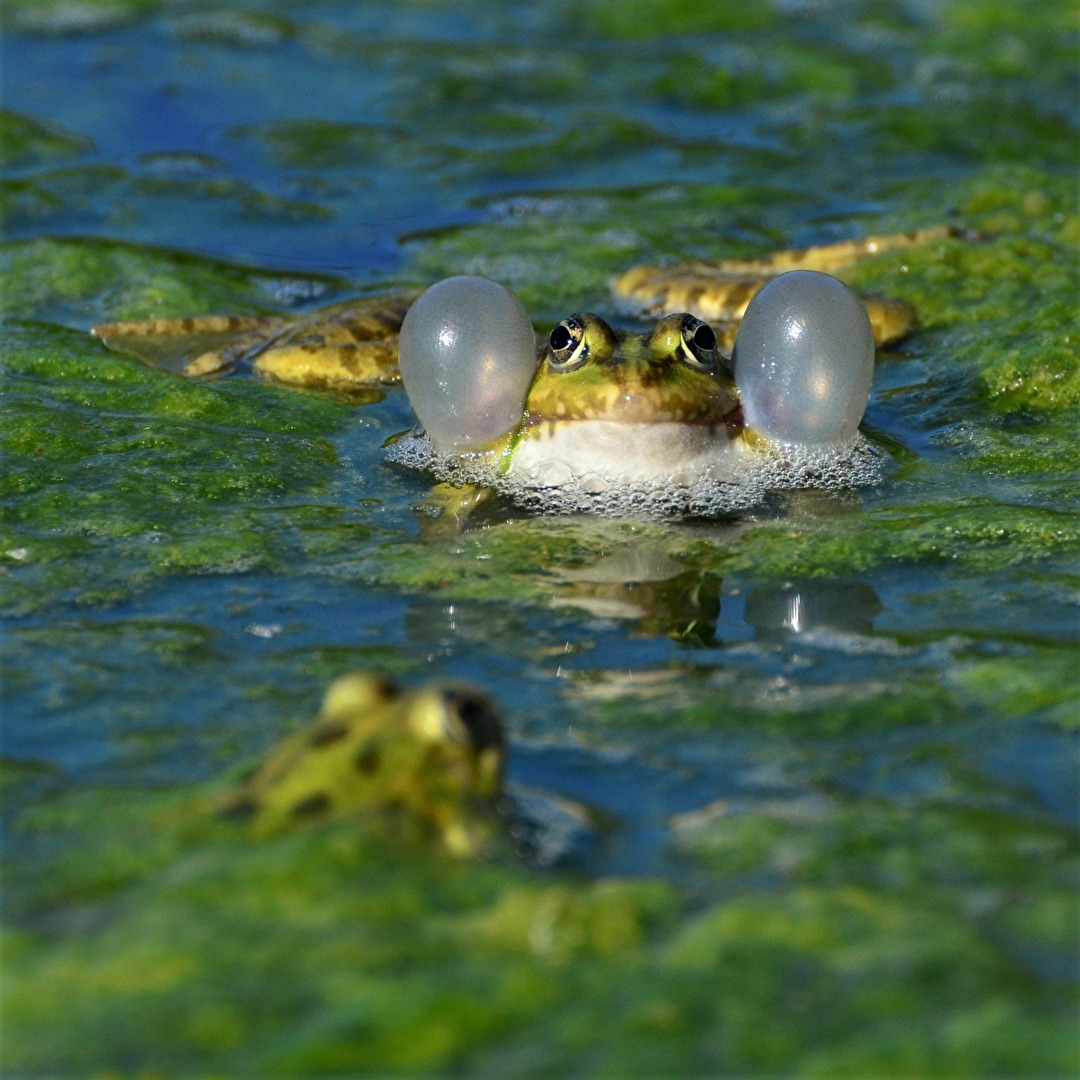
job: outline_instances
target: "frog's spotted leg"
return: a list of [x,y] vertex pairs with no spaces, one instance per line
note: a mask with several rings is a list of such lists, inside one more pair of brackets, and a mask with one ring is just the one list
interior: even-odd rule
[[91,332],[113,350],[134,355],[148,364],[193,377],[220,374],[246,364],[258,373],[290,384],[322,386],[354,386],[397,382],[398,333],[405,314],[418,293],[410,291],[351,301],[300,316],[216,316],[109,323],[93,327]]
[[188,318],[163,318],[102,324],[93,327],[90,332],[112,350],[135,356],[152,366],[191,376],[215,374],[232,369],[252,352],[256,352],[288,327],[289,319],[279,317],[212,316]]
[[[922,246],[952,237],[967,237],[965,230],[942,226],[780,252],[757,259],[683,263],[666,267],[641,265],[633,267],[612,281],[611,290],[626,310],[654,316],[673,311],[688,311],[712,323],[722,349],[730,352],[739,323],[751,298],[772,278],[791,270],[810,269],[835,274],[859,261],[882,253]],[[910,306],[901,301],[876,297],[863,297],[878,346],[897,340],[910,330],[915,320]]]

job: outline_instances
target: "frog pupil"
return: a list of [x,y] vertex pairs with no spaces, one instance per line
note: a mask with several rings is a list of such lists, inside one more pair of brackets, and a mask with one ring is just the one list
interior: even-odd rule
[[714,350],[717,344],[715,334],[707,324],[703,323],[695,329],[693,336],[693,344],[701,351],[706,352]]
[[558,324],[552,331],[549,337],[549,345],[553,352],[560,352],[570,347],[573,342],[573,336],[567,327],[562,324]]

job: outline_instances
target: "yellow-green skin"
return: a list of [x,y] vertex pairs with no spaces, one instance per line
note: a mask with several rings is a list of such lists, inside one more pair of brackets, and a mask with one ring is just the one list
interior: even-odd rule
[[739,406],[734,380],[716,348],[704,353],[687,340],[686,330],[701,325],[700,321],[681,313],[663,318],[647,333],[635,334],[613,329],[606,321],[591,313],[581,313],[565,321],[581,325],[580,357],[574,365],[562,370],[549,343],[544,350],[539,369],[526,398],[526,421],[529,425],[585,419],[609,419],[628,423],[673,421],[689,423],[725,424]]
[[375,817],[408,836],[434,837],[455,855],[473,855],[485,849],[492,834],[491,816],[502,785],[505,745],[499,720],[485,696],[471,688],[439,685],[403,692],[382,676],[358,672],[341,677],[330,686],[315,724],[288,737],[269,754],[257,771],[229,794],[220,809],[223,816],[244,821],[254,836],[264,836],[314,823],[353,816]]

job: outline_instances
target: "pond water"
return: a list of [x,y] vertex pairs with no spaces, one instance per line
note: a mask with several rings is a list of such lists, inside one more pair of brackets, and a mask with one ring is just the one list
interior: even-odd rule
[[[444,1072],[501,1075],[774,1073],[1062,1074],[1076,1067],[1077,884],[1079,555],[1075,32],[1068,2],[848,0],[842,2],[330,3],[12,0],[5,8],[0,156],[4,493],[0,580],[4,631],[5,1065],[21,1074]],[[915,334],[879,356],[864,432],[886,457],[882,484],[862,490],[782,492],[734,519],[666,522],[535,516],[496,499],[456,533],[429,515],[427,478],[388,462],[381,444],[412,421],[399,389],[359,396],[297,392],[244,376],[194,384],[108,353],[84,331],[98,321],[168,315],[285,311],[463,272],[492,276],[518,293],[541,328],[578,309],[610,310],[606,280],[635,261],[735,256],[947,222],[982,234],[874,259],[846,275],[856,287],[909,300],[920,318]],[[388,671],[410,686],[447,678],[478,684],[504,707],[510,790],[549,816],[538,853],[462,862],[345,823],[255,844],[202,818],[204,793],[317,712],[328,681],[358,667]]]

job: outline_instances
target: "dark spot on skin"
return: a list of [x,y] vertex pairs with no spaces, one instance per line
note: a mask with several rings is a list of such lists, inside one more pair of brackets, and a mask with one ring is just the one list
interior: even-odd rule
[[668,358],[650,358],[647,367],[640,373],[640,381],[643,388],[651,388],[666,381],[668,377],[670,362]]
[[383,701],[388,702],[396,700],[401,695],[401,690],[397,683],[387,676],[381,675],[377,677],[377,694]]
[[329,724],[320,726],[313,731],[309,738],[309,746],[314,747],[324,747],[337,742],[346,737],[349,732],[348,726],[343,724]]
[[294,817],[301,818],[314,816],[328,811],[332,805],[332,801],[326,793],[320,792],[300,800],[293,806],[292,811]]
[[399,308],[377,312],[374,317],[381,326],[385,335],[396,334],[399,332],[407,307],[397,307]]
[[367,775],[371,775],[377,771],[381,763],[381,755],[377,746],[368,745],[361,748],[355,759],[355,765],[358,771]]
[[238,821],[248,820],[256,814],[259,808],[259,803],[248,795],[234,800],[219,811],[218,816],[223,819]]

